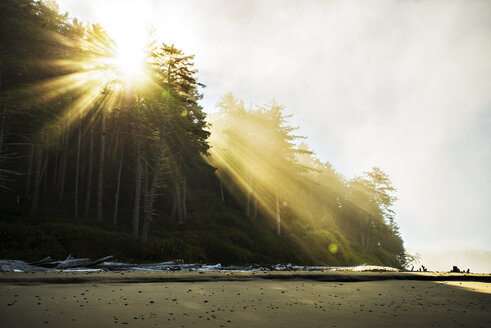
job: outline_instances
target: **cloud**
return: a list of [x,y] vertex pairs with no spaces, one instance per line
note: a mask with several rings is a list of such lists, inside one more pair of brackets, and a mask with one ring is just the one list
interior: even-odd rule
[[[488,122],[491,105],[491,43],[491,5],[485,2],[434,2],[387,1],[379,2],[289,2],[281,6],[277,1],[265,7],[251,6],[241,7],[242,19],[236,20],[236,12],[225,6],[216,14],[212,23],[203,23],[202,40],[218,48],[202,46],[205,52],[197,51],[199,57],[204,56],[205,78],[211,89],[209,107],[220,93],[231,90],[243,98],[261,103],[274,96],[294,114],[294,125],[300,125],[302,134],[307,135],[319,156],[350,176],[377,165],[389,173],[399,190],[399,221],[404,236],[410,246],[440,249],[452,247],[456,240],[464,238],[474,247],[489,248],[490,226],[485,220],[490,209],[485,200],[491,195],[490,154],[490,139],[482,122]],[[213,32],[226,28],[222,33]]]

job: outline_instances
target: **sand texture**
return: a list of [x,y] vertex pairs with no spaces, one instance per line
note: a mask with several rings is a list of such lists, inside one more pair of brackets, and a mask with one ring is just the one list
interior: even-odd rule
[[208,272],[204,273],[168,272],[119,273],[113,272],[86,273],[79,272],[39,273],[0,273],[0,327],[261,327],[491,327],[491,275],[408,274],[368,273],[278,273],[250,272],[246,273]]

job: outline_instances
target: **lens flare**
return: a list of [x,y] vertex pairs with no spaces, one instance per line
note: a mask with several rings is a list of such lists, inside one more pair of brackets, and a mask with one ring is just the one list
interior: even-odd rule
[[332,243],[332,245],[331,243],[328,247],[329,252],[333,254],[336,254],[337,253],[339,249],[337,244]]

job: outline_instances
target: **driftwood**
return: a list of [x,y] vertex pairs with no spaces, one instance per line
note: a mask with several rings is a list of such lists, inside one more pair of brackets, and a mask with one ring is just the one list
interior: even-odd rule
[[59,263],[56,267],[56,269],[64,269],[82,267],[86,267],[92,263],[92,260],[89,258],[83,258],[79,259],[73,258],[74,257],[70,254],[65,260]]
[[94,268],[105,269],[105,262],[114,259],[112,255],[101,258],[93,261],[91,258],[75,258],[70,254],[64,261],[52,261],[51,255],[38,261],[27,263],[23,261],[15,260],[0,260],[0,271],[21,271],[25,272],[34,271],[44,271],[52,269],[56,270],[73,269],[82,269],[86,268],[87,269]]
[[[109,260],[113,259],[113,256],[111,255],[95,260],[94,261],[89,258],[81,258],[79,259],[75,258],[70,254],[64,261],[58,262],[58,263],[55,268],[57,269],[80,268],[90,268],[95,267]],[[53,262],[49,264],[56,264]]]
[[23,261],[15,260],[0,260],[0,271],[9,272],[23,272],[42,271],[49,270],[46,268],[38,266],[30,265]]
[[52,260],[51,256],[49,256],[41,260],[34,262],[28,263],[29,265],[42,266],[44,265],[42,264],[46,264],[54,261]]
[[214,271],[222,269],[221,265],[185,264],[183,260],[176,260],[157,263],[145,264],[135,264],[115,262],[108,262],[114,258],[112,255],[95,260],[88,258],[75,258],[70,254],[64,261],[53,261],[51,257],[47,257],[41,260],[35,262],[27,263],[23,261],[0,260],[0,271],[22,271],[26,272],[33,271],[60,270],[72,269],[87,270],[94,270],[94,269],[114,271],[193,271],[197,270]]
[[110,255],[105,257],[104,257],[97,260],[93,261],[89,264],[89,267],[93,267],[97,265],[101,264],[114,258],[114,256]]
[[364,272],[368,271],[381,272],[395,272],[400,270],[394,268],[386,267],[363,265],[355,267],[337,267],[315,266],[298,266],[290,264],[278,264],[274,265],[262,264],[255,264],[247,266],[223,266],[220,264],[213,265],[201,264],[185,264],[182,260],[178,260],[146,264],[135,264],[116,262],[109,262],[113,259],[112,255],[101,258],[93,261],[89,258],[75,258],[70,254],[64,261],[53,261],[50,256],[35,262],[27,263],[23,261],[13,260],[0,260],[0,271],[11,271],[25,272],[74,269],[91,271],[95,270],[114,271],[345,271]]

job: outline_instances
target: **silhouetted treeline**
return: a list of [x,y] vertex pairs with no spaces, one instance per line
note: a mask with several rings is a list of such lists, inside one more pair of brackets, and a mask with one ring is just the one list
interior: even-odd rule
[[[146,58],[142,74],[127,82],[114,62],[116,45],[99,25],[87,25],[58,12],[55,3],[29,0],[5,0],[0,3],[0,96],[0,173],[2,222],[0,226],[1,244],[0,257],[12,254],[36,256],[43,251],[63,251],[78,247],[68,238],[61,237],[63,231],[79,243],[87,243],[86,239],[78,239],[81,231],[99,238],[84,246],[89,252],[98,253],[97,240],[121,238],[113,234],[82,227],[88,224],[123,234],[128,233],[126,246],[115,247],[123,257],[142,258],[185,257],[190,260],[234,262],[293,262],[311,264],[356,264],[363,262],[403,266],[407,256],[391,211],[394,190],[387,175],[377,168],[349,181],[337,173],[329,163],[321,163],[294,134],[282,107],[274,102],[263,107],[245,109],[243,102],[228,93],[218,105],[219,111],[209,128],[199,102],[201,96],[192,57],[173,46],[150,40],[146,48]],[[17,253],[13,249],[21,247],[23,238],[38,249]],[[32,231],[47,233],[47,226],[54,231],[43,237]]]

